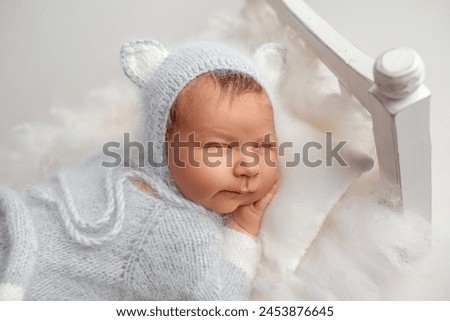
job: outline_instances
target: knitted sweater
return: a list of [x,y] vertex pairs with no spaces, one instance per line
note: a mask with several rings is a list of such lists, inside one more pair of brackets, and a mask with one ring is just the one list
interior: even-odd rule
[[[124,168],[107,169],[100,167],[101,159],[95,156],[75,168],[63,170],[49,186],[31,189],[23,199],[6,188],[0,189],[0,299],[54,300],[217,300],[248,299],[251,283],[259,256],[259,244],[251,237],[226,227],[221,216],[176,195],[163,195],[163,190],[154,182],[149,182],[146,174]],[[154,195],[144,192],[133,183],[133,177],[139,177],[155,187]]]

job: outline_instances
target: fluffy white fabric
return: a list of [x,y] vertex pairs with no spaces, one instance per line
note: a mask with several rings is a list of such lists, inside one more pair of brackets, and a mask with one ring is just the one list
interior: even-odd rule
[[74,164],[101,150],[103,144],[109,141],[122,141],[124,132],[131,133],[129,138],[137,140],[138,108],[138,93],[125,77],[122,82],[113,82],[102,88],[92,90],[83,106],[72,106],[68,105],[56,106],[50,109],[48,120],[44,122],[23,123],[16,126],[11,134],[9,146],[4,146],[5,150],[4,157],[0,158],[0,175],[2,183],[20,190],[26,185],[45,181],[55,174],[61,166]]
[[[450,237],[444,227],[449,226],[448,221],[442,218],[433,230],[433,240],[430,241],[430,224],[412,215],[401,216],[394,209],[395,199],[391,199],[385,187],[379,186],[376,168],[364,175],[347,190],[348,186],[368,164],[363,161],[360,169],[345,178],[344,183],[324,205],[300,199],[296,187],[313,186],[317,181],[305,177],[289,176],[272,204],[262,231],[264,257],[256,276],[253,299],[262,299],[450,299]],[[313,137],[319,129],[333,131],[336,137],[350,142],[353,150],[369,155],[376,160],[371,130],[370,116],[351,98],[337,94],[337,81],[316,59],[295,34],[278,22],[275,14],[259,0],[248,1],[240,17],[216,16],[200,38],[218,40],[251,48],[270,41],[282,42],[288,49],[288,65],[286,79],[280,90],[283,109],[278,119],[285,121],[277,130],[295,134],[292,140],[298,144],[303,142],[302,132],[306,122],[312,125],[310,133]],[[63,164],[76,162],[92,152],[97,152],[105,141],[120,138],[122,133],[134,130],[133,117],[136,113],[136,94],[127,86],[125,78],[120,86],[112,85],[95,93],[86,105],[76,109],[57,107],[48,123],[36,123],[20,126],[15,134],[16,147],[5,153],[0,168],[4,182],[19,188],[30,181],[45,180]],[[316,215],[291,209],[319,205],[321,213]],[[289,233],[276,230],[289,227]],[[22,171],[11,171],[19,165]],[[280,214],[280,221],[275,215]],[[343,197],[335,204],[344,192]]]

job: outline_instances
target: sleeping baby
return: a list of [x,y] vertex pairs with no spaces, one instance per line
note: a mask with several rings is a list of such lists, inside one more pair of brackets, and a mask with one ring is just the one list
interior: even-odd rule
[[123,46],[121,56],[124,72],[143,92],[143,116],[147,148],[130,167],[114,163],[105,155],[92,157],[76,167],[62,169],[48,185],[29,188],[23,198],[7,188],[0,188],[0,300],[248,300],[260,253],[258,234],[265,209],[276,192],[278,183],[276,138],[270,89],[277,76],[258,74],[258,65],[271,61],[282,70],[284,49],[275,43],[261,46],[252,60],[220,44],[191,44],[170,53],[156,41],[134,41]]

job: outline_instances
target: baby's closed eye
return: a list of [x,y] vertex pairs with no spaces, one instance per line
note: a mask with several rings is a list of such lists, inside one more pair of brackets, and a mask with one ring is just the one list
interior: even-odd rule
[[263,141],[264,142],[258,142],[254,141],[256,142],[247,142],[242,145],[242,149],[245,150],[253,149],[254,150],[262,150],[271,149],[276,147],[276,143]]

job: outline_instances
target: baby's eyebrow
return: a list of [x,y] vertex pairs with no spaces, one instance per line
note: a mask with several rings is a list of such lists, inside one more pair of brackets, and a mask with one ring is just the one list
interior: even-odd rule
[[217,131],[213,130],[209,130],[201,133],[197,133],[196,137],[197,137],[201,140],[207,140],[211,141],[222,140],[228,142],[232,142],[236,141],[241,143],[250,142],[271,142],[274,138],[274,134],[272,133],[266,133],[266,134],[253,139],[242,141],[238,138],[234,136],[227,133]]

